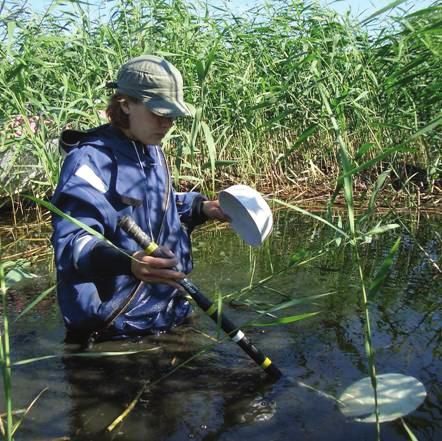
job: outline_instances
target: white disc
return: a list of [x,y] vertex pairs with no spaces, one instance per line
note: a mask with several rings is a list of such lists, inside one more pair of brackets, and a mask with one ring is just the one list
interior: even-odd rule
[[[404,416],[415,410],[426,399],[426,391],[424,385],[414,377],[404,375],[395,373],[377,375],[377,385],[379,420],[380,422],[391,421]],[[338,399],[342,404],[339,409],[345,416],[353,418],[360,422],[376,422],[373,389],[371,383],[371,379],[367,377],[353,384],[346,389]]]
[[239,184],[229,187],[219,193],[219,201],[222,211],[231,218],[230,226],[246,243],[252,246],[260,246],[272,230],[273,222],[273,218],[271,210],[264,198],[255,190],[248,186]]

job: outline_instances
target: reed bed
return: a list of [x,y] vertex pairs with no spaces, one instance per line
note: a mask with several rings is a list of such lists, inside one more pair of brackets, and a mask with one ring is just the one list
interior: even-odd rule
[[[39,196],[49,196],[57,182],[60,164],[55,140],[64,127],[87,128],[104,122],[103,113],[108,97],[105,83],[115,78],[118,67],[129,58],[146,52],[166,56],[184,73],[186,100],[194,106],[196,117],[193,122],[181,121],[166,142],[177,186],[187,187],[197,186],[210,193],[229,183],[238,181],[269,189],[287,188],[293,193],[323,185],[328,193],[339,173],[338,151],[319,87],[324,87],[331,96],[330,105],[344,134],[349,156],[356,167],[367,159],[383,157],[357,175],[358,182],[370,188],[379,173],[393,165],[399,180],[419,183],[423,190],[432,190],[441,173],[441,44],[442,2],[438,0],[432,6],[408,14],[403,12],[386,20],[380,15],[361,23],[349,16],[342,16],[322,6],[302,0],[272,1],[238,15],[226,8],[179,0],[118,0],[111,2],[110,14],[91,14],[82,1],[53,2],[45,12],[33,12],[19,1],[3,3],[0,19],[0,147],[3,157],[1,175],[3,197],[18,194],[24,190]],[[419,173],[402,173],[410,163]]]
[[[423,192],[437,191],[441,184],[441,109],[442,1],[437,0],[429,7],[410,13],[404,11],[386,21],[380,11],[362,22],[303,0],[276,0],[254,8],[239,16],[227,8],[179,0],[114,0],[108,15],[93,16],[82,1],[54,1],[43,13],[35,13],[18,1],[0,2],[0,105],[1,197],[16,204],[13,214],[27,210],[22,192],[34,194],[29,199],[52,210],[45,200],[56,186],[61,162],[56,140],[63,127],[86,128],[106,122],[102,114],[109,96],[104,84],[115,78],[118,67],[129,58],[146,52],[165,56],[184,73],[186,100],[191,103],[196,117],[191,121],[180,121],[165,142],[177,188],[198,188],[210,194],[228,184],[240,182],[268,190],[274,196],[317,201],[318,187],[329,197],[328,212],[323,218],[295,205],[275,199],[277,205],[311,217],[337,235],[331,244],[323,244],[316,256],[293,256],[287,271],[331,251],[347,249],[357,264],[367,363],[376,401],[376,374],[369,301],[387,276],[400,240],[391,243],[391,251],[374,274],[363,262],[364,248],[383,233],[401,227],[384,216],[376,216],[375,209],[382,196],[388,207],[394,200],[382,193],[388,183],[401,192],[419,209]],[[11,440],[19,424],[13,423],[6,273],[17,257],[4,244],[0,252],[8,261],[0,265],[0,289],[4,314],[0,351],[7,416],[5,438]],[[250,284],[237,297],[262,284],[253,280],[253,269]],[[339,201],[345,206],[343,215],[332,210]],[[364,199],[364,208],[358,210],[358,199]],[[377,422],[377,440],[382,436]]]

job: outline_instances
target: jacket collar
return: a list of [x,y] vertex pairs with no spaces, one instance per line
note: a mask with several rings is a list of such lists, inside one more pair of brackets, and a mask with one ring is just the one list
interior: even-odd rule
[[130,139],[118,128],[110,124],[106,124],[86,131],[66,130],[61,134],[60,141],[60,146],[65,152],[86,145],[94,146],[111,150],[115,158],[117,167],[116,186],[117,193],[124,199],[125,203],[136,206],[141,204],[146,190],[146,177],[142,167],[146,165],[154,166],[155,162],[151,155],[146,155],[143,151],[145,147],[140,143]]
[[135,148],[137,149],[138,153],[142,158],[142,154],[144,147],[141,143],[134,141],[129,138],[118,128],[109,124],[108,130],[110,141],[108,145],[117,155],[118,157],[123,156],[132,160],[138,163],[138,157]]
[[[110,124],[104,124],[104,125],[84,131],[68,129],[63,131],[60,137],[59,142],[59,147],[67,153],[71,150],[86,144],[94,146],[107,148],[117,153],[118,157],[123,156],[138,162],[138,156],[143,162],[147,159],[144,152],[145,146],[139,142],[132,140],[126,136],[122,130],[117,127]],[[147,161],[152,165],[155,161],[151,159]]]

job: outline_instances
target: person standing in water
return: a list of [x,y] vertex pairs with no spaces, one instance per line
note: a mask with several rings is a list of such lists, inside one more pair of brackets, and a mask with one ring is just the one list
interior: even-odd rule
[[[111,98],[106,111],[110,123],[84,132],[65,130],[60,137],[60,145],[67,153],[52,201],[59,209],[99,232],[127,254],[122,253],[64,218],[54,215],[52,241],[55,252],[59,306],[70,337],[79,338],[91,336],[102,339],[130,337],[162,332],[181,324],[191,312],[191,307],[178,284],[192,269],[190,234],[195,227],[209,219],[228,220],[220,208],[218,201],[210,201],[203,195],[197,192],[178,193],[174,191],[161,142],[173,125],[176,118],[192,116],[183,98],[183,81],[180,72],[167,60],[151,55],[145,55],[129,60],[120,68],[116,82],[107,84],[116,91]],[[170,250],[170,259],[147,256],[118,225],[118,220],[125,215],[130,215],[154,241]]]

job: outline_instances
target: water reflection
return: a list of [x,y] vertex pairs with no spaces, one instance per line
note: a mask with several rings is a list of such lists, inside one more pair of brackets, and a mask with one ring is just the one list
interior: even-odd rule
[[[81,441],[101,439],[153,440],[168,439],[207,439],[239,424],[267,421],[276,413],[276,402],[270,398],[273,383],[260,371],[243,360],[243,356],[238,357],[231,352],[230,344],[225,348],[221,347],[201,355],[190,364],[178,370],[168,378],[167,373],[191,357],[209,342],[207,338],[193,330],[193,326],[183,326],[166,335],[145,338],[137,342],[108,342],[95,345],[92,351],[100,352],[142,350],[149,349],[148,353],[106,358],[88,358],[68,357],[80,348],[76,345],[65,345],[65,355],[63,362],[71,409],[69,413],[69,438]],[[144,392],[135,410],[110,434],[105,429],[125,408],[143,387],[146,380],[152,383],[165,376],[167,377]]]
[[[15,403],[20,408],[44,387],[50,387],[31,411],[32,418],[20,430],[20,439],[36,441],[65,436],[72,440],[224,440],[314,440],[375,439],[375,427],[347,420],[341,415],[334,399],[350,384],[368,375],[364,345],[362,312],[360,307],[358,278],[350,250],[346,248],[323,250],[323,244],[332,239],[330,233],[308,219],[280,213],[275,217],[275,229],[269,241],[256,250],[248,248],[228,230],[206,231],[194,238],[196,267],[192,278],[207,295],[228,294],[255,283],[286,266],[291,256],[298,251],[306,258],[319,255],[309,263],[268,280],[256,289],[233,295],[225,302],[226,314],[238,325],[258,317],[254,311],[279,302],[331,291],[335,294],[284,311],[282,315],[321,310],[317,317],[285,326],[246,330],[262,351],[268,353],[286,377],[277,383],[268,382],[265,375],[236,345],[227,341],[204,353],[144,393],[132,413],[109,435],[104,430],[136,395],[146,380],[155,381],[209,344],[216,335],[215,325],[199,311],[195,311],[194,322],[166,335],[148,338],[140,342],[102,343],[93,347],[95,351],[135,350],[160,347],[152,352],[117,357],[85,359],[68,357],[79,348],[63,343],[64,331],[55,303],[48,300],[30,315],[24,317],[14,331],[12,345],[15,360],[52,353],[64,354],[62,358],[19,367],[14,370]],[[441,242],[434,233],[440,228],[440,220],[422,220],[412,233],[405,231],[389,277],[370,301],[377,369],[379,373],[396,372],[416,377],[426,386],[428,396],[423,405],[405,419],[420,441],[442,439],[442,337],[441,326],[442,278],[428,257],[440,264],[442,254]],[[394,233],[381,237],[361,249],[367,279],[373,277],[395,240]],[[409,439],[399,421],[382,424],[382,438],[393,441]],[[17,314],[25,305],[19,289],[11,297],[11,309]]]

